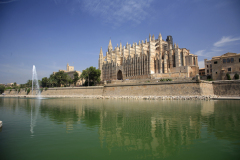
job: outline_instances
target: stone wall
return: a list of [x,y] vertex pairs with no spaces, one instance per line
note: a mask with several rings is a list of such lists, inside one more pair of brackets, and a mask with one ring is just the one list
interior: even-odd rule
[[148,83],[142,84],[133,84],[117,85],[108,85],[104,87],[103,92],[103,96],[153,96],[190,96],[197,95],[195,96],[202,95],[213,95],[213,90],[210,89],[213,89],[208,87],[209,84],[204,84],[196,82],[159,82],[161,83],[156,83],[146,84]]
[[[134,83],[116,84],[109,84],[105,86],[83,87],[73,87],[51,88],[42,91],[41,95],[64,95],[95,96],[207,96],[211,95],[224,96],[240,96],[240,80],[230,81],[224,81],[202,82],[176,82],[172,81],[168,82],[143,83],[137,83],[139,84]],[[10,90],[6,90],[5,93],[7,95],[27,95],[27,91],[26,93],[25,90],[21,90],[20,92],[13,90],[10,93]],[[28,95],[32,95],[31,91]]]
[[238,96],[239,98],[240,94],[240,80],[231,80],[227,81],[221,80],[223,81],[213,81],[212,83],[214,94],[220,96]]
[[[46,91],[44,88],[41,94],[42,95],[96,95],[101,96],[103,92],[103,86],[95,86],[93,87],[70,87],[52,88],[48,88]],[[10,90],[6,90],[4,93],[7,95],[27,95],[27,92],[24,92],[26,91],[22,89],[18,94],[18,91],[12,90],[10,93]],[[30,93],[28,95],[32,95],[32,92],[31,90]],[[36,94],[35,91],[33,94]]]

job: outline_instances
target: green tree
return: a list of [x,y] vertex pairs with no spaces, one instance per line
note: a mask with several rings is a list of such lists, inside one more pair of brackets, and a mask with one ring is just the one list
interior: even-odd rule
[[29,94],[31,90],[30,89],[29,87],[27,90],[27,96]]
[[42,85],[42,81],[40,80],[38,80],[39,87],[43,86]]
[[83,71],[80,77],[81,79],[85,79],[85,84],[83,85],[89,85],[87,86],[92,85],[90,86],[94,85],[95,85],[96,82],[100,82],[100,80],[101,70],[95,68],[95,67],[92,66],[84,70]]
[[42,80],[42,85],[43,89],[45,87],[47,87],[48,83],[48,78],[47,77],[43,77]]
[[28,80],[26,84],[26,87],[32,87],[32,80]]
[[231,80],[230,74],[228,73],[226,74],[227,80]]
[[20,88],[26,88],[26,84],[20,84]]
[[55,87],[57,84],[57,82],[54,76],[54,74],[51,74],[47,82],[48,83],[48,87]]
[[5,86],[4,85],[0,85],[0,94],[2,94],[4,92],[5,88]]
[[55,80],[57,86],[60,87],[62,86],[60,85],[64,85],[69,84],[70,80],[70,77],[63,71],[58,71],[60,72],[56,72],[53,77],[53,80]]
[[74,76],[73,80],[72,80],[75,86],[76,86],[77,81],[80,79],[79,75],[76,71],[74,74]]
[[239,79],[239,74],[236,73],[234,76],[235,79]]

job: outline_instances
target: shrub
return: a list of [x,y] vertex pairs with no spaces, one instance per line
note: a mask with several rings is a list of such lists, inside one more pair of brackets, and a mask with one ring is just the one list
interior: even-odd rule
[[162,81],[171,81],[173,80],[169,78],[165,79],[163,78],[159,80]]
[[211,75],[207,75],[207,79],[212,79]]
[[13,89],[10,87],[6,87],[5,90],[8,89]]
[[25,93],[27,90],[27,88],[25,88]]
[[13,91],[11,90],[11,88],[9,92]]
[[45,87],[45,91],[47,91],[47,89],[49,88]]
[[43,88],[41,88],[40,90],[42,93],[43,89]]
[[239,74],[236,73],[234,76],[235,79],[239,79]]
[[4,92],[5,88],[5,86],[4,85],[0,85],[0,94],[2,94]]
[[231,78],[228,72],[227,75],[226,73],[227,80],[231,80]]
[[18,90],[18,94],[20,91],[20,87]]
[[27,89],[27,94],[31,93],[30,92],[30,88]]

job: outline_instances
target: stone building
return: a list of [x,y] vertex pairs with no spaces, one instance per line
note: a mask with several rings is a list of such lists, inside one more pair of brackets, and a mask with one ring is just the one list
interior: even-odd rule
[[[68,76],[72,79],[74,79],[74,74],[77,72],[80,77],[81,73],[82,72],[74,70],[74,66],[69,66],[69,64],[67,64],[66,70],[60,70],[58,71],[63,71],[68,74]],[[76,86],[82,85],[84,82],[82,80],[78,80],[76,84]],[[54,75],[56,72],[53,72]]]
[[179,46],[175,44],[173,46],[173,40],[172,36],[167,36],[166,42],[162,39],[161,33],[156,40],[154,36],[149,35],[149,41],[145,40],[145,43],[143,40],[137,44],[138,43],[129,44],[127,43],[125,47],[121,44],[113,49],[112,44],[110,39],[106,56],[103,56],[103,52],[101,47],[99,57],[98,67],[101,71],[101,80],[116,80],[137,79],[172,78],[176,77],[179,78],[194,77],[198,72],[198,59],[197,55],[191,54],[189,50],[185,48],[179,48]]
[[212,76],[212,64],[211,60],[204,59],[205,71],[205,75],[208,76],[208,75]]
[[240,74],[240,53],[231,53],[227,52],[229,53],[224,54],[221,56],[212,57],[211,61],[212,67],[212,79],[215,80],[225,80],[227,79],[226,74],[228,73],[230,75],[231,79],[234,79],[234,75],[237,73],[238,74]]
[[199,75],[201,76],[205,76],[205,68],[200,68],[199,71]]

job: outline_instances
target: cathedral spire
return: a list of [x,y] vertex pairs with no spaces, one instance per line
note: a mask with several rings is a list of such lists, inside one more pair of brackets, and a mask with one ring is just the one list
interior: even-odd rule
[[154,34],[153,33],[152,39],[154,42],[155,38]]
[[160,32],[159,35],[158,39],[161,40],[162,40],[162,36]]
[[112,46],[111,39],[110,39],[108,47],[108,48],[109,53],[112,49]]
[[99,55],[103,55],[102,47],[101,46],[100,53]]

